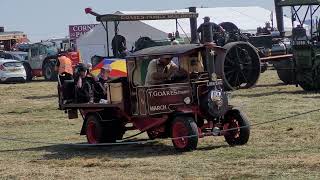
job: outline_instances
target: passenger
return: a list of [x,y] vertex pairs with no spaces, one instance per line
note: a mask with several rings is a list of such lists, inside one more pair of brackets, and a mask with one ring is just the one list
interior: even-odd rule
[[80,64],[79,66],[78,64],[77,70],[78,72],[76,80],[76,99],[78,103],[89,103],[87,102],[93,103],[93,92],[92,85],[88,79],[87,74],[87,70],[88,70],[86,66],[82,64]]
[[167,82],[171,80],[175,74],[187,75],[185,71],[181,70],[179,70],[178,66],[173,62],[172,61],[172,56],[168,55],[163,55],[158,59],[154,59],[151,61],[150,62],[148,66],[146,78],[145,83],[146,86],[153,85],[162,84]]
[[101,103],[106,103],[110,102],[107,100],[107,83],[110,79],[111,81],[110,75],[111,71],[111,67],[108,65],[106,65],[102,67],[99,74],[95,79],[95,82],[93,83],[94,95],[94,102]]
[[62,52],[57,55],[58,57],[58,59],[56,63],[55,70],[57,72],[58,72],[60,86],[61,85],[63,84],[65,80],[72,80],[73,78],[73,73],[72,62],[70,58],[66,57],[65,52]]
[[87,65],[87,75],[90,76],[94,77],[95,76],[91,73],[92,69],[92,64],[91,63],[87,63],[86,67]]
[[106,65],[102,67],[99,74],[98,73],[97,79],[98,81],[104,84],[106,82],[111,79],[110,76],[110,74],[112,70],[110,66],[111,65]]

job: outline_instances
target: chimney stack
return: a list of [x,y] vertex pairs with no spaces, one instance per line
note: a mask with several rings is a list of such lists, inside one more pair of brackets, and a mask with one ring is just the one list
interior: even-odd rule
[[[197,18],[190,18],[190,23],[191,39],[191,43],[196,43],[198,42],[197,37]],[[189,12],[193,12],[196,13],[196,7],[189,7]]]

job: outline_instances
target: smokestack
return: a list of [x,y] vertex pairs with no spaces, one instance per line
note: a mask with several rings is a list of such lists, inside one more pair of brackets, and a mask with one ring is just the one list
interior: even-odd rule
[[[190,23],[191,39],[191,43],[196,43],[198,42],[197,35],[197,18],[190,18]],[[196,7],[189,7],[189,12],[192,12],[196,13]]]
[[277,27],[282,37],[283,37],[285,33],[284,29],[283,14],[283,9],[282,7],[278,5],[282,0],[274,0],[275,8],[276,17],[277,21]]
[[0,27],[0,32],[4,32],[4,27]]

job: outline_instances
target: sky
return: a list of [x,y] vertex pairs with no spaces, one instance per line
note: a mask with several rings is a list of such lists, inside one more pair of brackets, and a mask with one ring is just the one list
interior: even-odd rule
[[251,6],[259,6],[270,10],[274,9],[273,0],[134,0],[71,0],[0,0],[0,26],[4,26],[6,31],[22,31],[26,33],[31,41],[35,42],[46,39],[67,37],[68,33],[68,25],[81,24],[96,23],[95,19],[92,15],[87,15],[83,12],[86,7],[90,7],[95,11],[102,14],[112,13],[119,10],[127,11],[134,10],[154,10],[177,9],[187,8],[191,6],[202,7],[228,7]]

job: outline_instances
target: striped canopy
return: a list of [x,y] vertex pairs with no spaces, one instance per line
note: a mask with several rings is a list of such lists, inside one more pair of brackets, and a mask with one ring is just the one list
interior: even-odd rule
[[93,67],[92,71],[93,75],[97,76],[99,74],[102,67],[107,67],[111,69],[110,76],[111,77],[125,77],[127,76],[126,61],[125,59],[116,59],[104,58],[101,62],[94,67]]

